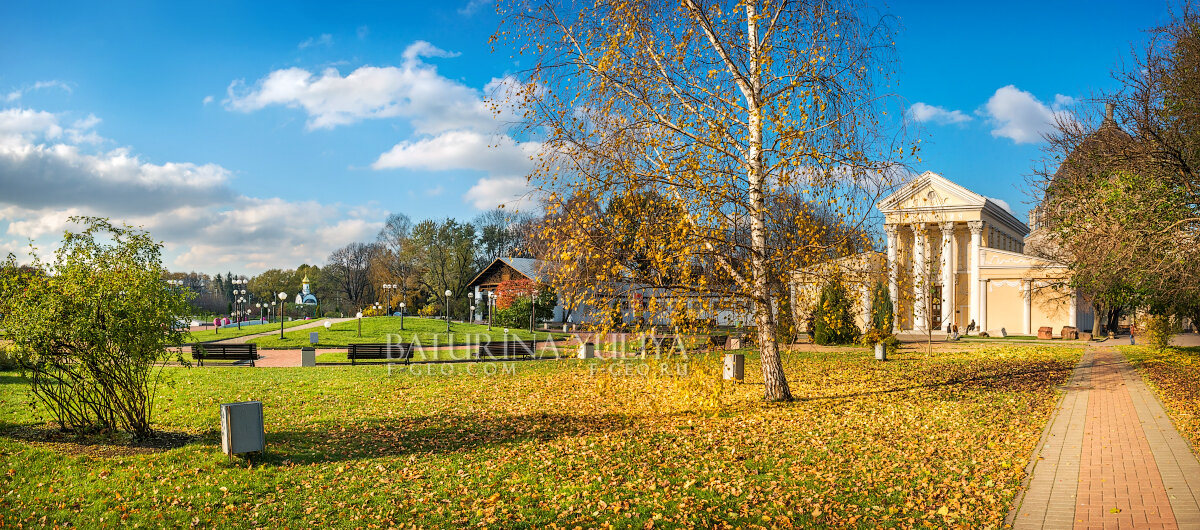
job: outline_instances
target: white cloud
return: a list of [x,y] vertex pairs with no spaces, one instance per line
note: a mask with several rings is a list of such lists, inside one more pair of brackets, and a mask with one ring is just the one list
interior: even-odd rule
[[210,95],[208,95],[204,97],[202,101],[202,105],[207,105],[211,104],[214,100],[214,96]]
[[57,80],[50,80],[48,81],[38,81],[33,84],[20,89],[13,90],[7,93],[3,99],[7,102],[12,102],[17,100],[27,93],[48,88],[58,88],[70,94],[72,90],[68,84]]
[[478,209],[483,210],[492,209],[502,205],[510,207],[528,202],[530,191],[526,177],[486,177],[481,179],[464,194],[464,199]]
[[298,44],[298,49],[302,50],[314,46],[320,46],[329,47],[333,45],[333,38],[331,34],[322,34],[318,37],[314,38],[311,37]]
[[387,152],[383,153],[371,167],[375,169],[391,169],[398,168],[436,170],[471,169],[504,174],[518,174],[527,172],[532,166],[531,158],[540,148],[541,144],[536,142],[518,143],[510,137],[502,135],[486,136],[472,131],[450,131],[431,138],[400,142]]
[[492,0],[470,0],[456,11],[460,14],[466,16],[471,16],[481,8],[488,5],[492,4]]
[[1043,135],[1054,130],[1056,119],[1068,117],[1064,108],[1074,103],[1075,99],[1060,94],[1055,96],[1055,100],[1052,106],[1048,106],[1040,101],[1030,93],[1019,89],[1013,85],[1008,85],[997,90],[985,105],[982,114],[986,115],[994,127],[990,133],[995,137],[1008,138],[1019,144],[1024,143],[1033,143],[1042,141]]
[[488,173],[463,198],[476,205],[491,202],[499,190],[512,188],[513,175],[525,175],[532,167],[531,159],[543,146],[537,142],[518,142],[506,134],[508,127],[520,119],[518,108],[527,87],[511,77],[493,78],[480,90],[440,75],[435,67],[425,62],[424,58],[453,58],[460,54],[441,49],[428,42],[416,41],[404,49],[400,66],[362,66],[343,76],[336,68],[328,68],[319,73],[296,67],[273,71],[250,87],[240,80],[229,84],[225,106],[230,111],[251,112],[275,105],[304,110],[308,117],[307,128],[312,130],[352,124],[363,120],[393,118],[407,120],[415,135],[396,144],[372,163],[372,169],[475,170]]
[[58,122],[58,117],[52,113],[20,108],[11,108],[0,111],[0,147],[20,142],[27,142],[37,138],[55,139],[62,135],[63,131]]
[[404,50],[402,65],[382,67],[362,66],[344,76],[335,68],[326,69],[318,74],[296,67],[273,71],[248,90],[243,81],[234,81],[227,89],[226,108],[241,112],[253,112],[274,104],[303,109],[308,115],[307,127],[311,130],[351,124],[362,120],[400,117],[410,119],[419,134],[433,134],[448,130],[468,128],[475,130],[495,129],[497,125],[492,112],[478,91],[438,74],[436,68],[422,61],[422,57],[454,57],[458,54],[442,50],[425,41],[417,41]]
[[293,202],[277,198],[255,198],[235,193],[231,187],[232,173],[219,165],[184,162],[149,163],[124,148],[93,152],[85,148],[98,136],[93,130],[101,120],[91,114],[63,128],[60,115],[29,109],[5,109],[0,114],[0,227],[6,226],[0,249],[23,251],[30,239],[44,252],[54,247],[72,215],[94,215],[146,229],[157,239],[169,242],[167,267],[179,270],[217,271],[232,268],[251,273],[268,268],[323,262],[332,250],[353,241],[368,239],[378,232],[386,213],[370,207],[349,208],[310,201]]
[[1013,210],[1008,202],[1001,199],[996,198],[992,197],[984,197],[988,200],[996,204],[1002,208],[1015,216],[1015,214]]
[[921,102],[916,102],[908,110],[908,115],[910,119],[918,122],[925,122],[932,121],[940,125],[955,124],[969,121],[973,118],[958,110],[948,110],[943,107],[931,105]]

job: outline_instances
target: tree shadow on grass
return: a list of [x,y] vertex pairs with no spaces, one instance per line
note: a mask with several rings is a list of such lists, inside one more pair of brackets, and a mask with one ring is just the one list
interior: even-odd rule
[[925,389],[936,389],[956,387],[961,389],[979,391],[1024,392],[1035,391],[1066,382],[1069,375],[1074,368],[1074,363],[1055,361],[1024,362],[1018,365],[947,367],[941,372],[920,372],[912,374],[913,383],[892,388],[822,396],[802,397],[799,401],[837,400],[876,395],[883,395]]
[[0,420],[0,437],[33,445],[46,447],[61,453],[102,457],[112,457],[159,453],[200,441],[201,436],[191,433],[172,431],[156,431],[148,437],[137,439],[123,433],[82,434],[61,430],[54,424],[35,422],[20,424]]
[[479,416],[458,414],[380,419],[365,419],[353,424],[345,424],[334,421],[320,421],[305,429],[267,433],[267,450],[265,454],[252,457],[255,464],[311,463],[340,461],[414,454],[433,454],[467,452],[502,445],[529,442],[546,442],[554,439],[625,430],[634,424],[630,417],[616,414],[583,416],[541,413],[537,414]]
[[9,384],[28,384],[28,379],[22,376],[17,372],[0,372],[0,385]]

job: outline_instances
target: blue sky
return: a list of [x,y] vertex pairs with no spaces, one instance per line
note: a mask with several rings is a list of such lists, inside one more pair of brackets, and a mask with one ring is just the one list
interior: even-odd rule
[[[403,212],[414,218],[469,217],[520,192],[528,145],[505,141],[483,100],[522,66],[507,50],[492,51],[488,41],[499,22],[489,2],[354,2],[325,4],[293,2],[8,2],[0,10],[0,251],[21,252],[32,237],[43,249],[59,238],[69,214],[102,215],[144,226],[167,244],[166,266],[175,270],[252,273],[268,268],[322,262],[331,250],[351,241],[372,239],[389,211]],[[899,73],[893,87],[919,131],[923,147],[916,171],[933,170],[982,194],[1005,200],[1022,219],[1026,210],[1025,178],[1039,154],[1039,133],[1053,114],[1115,85],[1108,74],[1144,36],[1143,30],[1167,20],[1166,2],[918,2],[879,5],[898,18]]]

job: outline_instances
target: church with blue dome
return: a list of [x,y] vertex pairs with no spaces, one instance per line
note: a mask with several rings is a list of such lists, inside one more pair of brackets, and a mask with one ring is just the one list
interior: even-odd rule
[[295,304],[311,305],[317,305],[318,301],[314,294],[311,293],[309,280],[306,274],[302,281],[302,285],[301,292],[296,295]]

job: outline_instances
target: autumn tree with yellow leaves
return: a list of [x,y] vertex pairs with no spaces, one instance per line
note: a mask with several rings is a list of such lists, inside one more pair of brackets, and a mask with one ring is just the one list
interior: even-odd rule
[[853,3],[832,1],[709,1],[597,0],[571,4],[520,2],[500,6],[506,21],[496,37],[534,59],[522,80],[525,90],[512,90],[508,105],[525,110],[525,133],[542,146],[530,179],[549,205],[544,234],[559,294],[574,300],[590,299],[594,307],[610,307],[637,292],[637,309],[651,326],[659,315],[671,315],[675,333],[687,331],[681,322],[705,322],[714,311],[740,306],[751,310],[768,400],[792,400],[776,343],[776,326],[789,272],[866,246],[867,217],[875,198],[890,187],[886,175],[904,153],[878,90],[891,74],[893,47],[888,19]]

